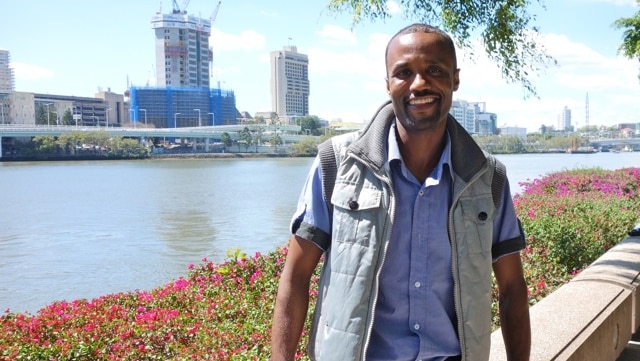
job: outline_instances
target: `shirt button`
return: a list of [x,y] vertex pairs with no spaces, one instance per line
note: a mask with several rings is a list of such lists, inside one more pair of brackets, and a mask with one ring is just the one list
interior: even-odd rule
[[420,196],[423,196],[424,195],[424,191],[422,190],[420,190],[419,193]]
[[414,283],[414,285],[417,289],[418,288],[421,286],[421,283],[417,281]]
[[420,326],[417,322],[415,325],[414,323],[414,328],[415,330],[419,330],[420,328]]

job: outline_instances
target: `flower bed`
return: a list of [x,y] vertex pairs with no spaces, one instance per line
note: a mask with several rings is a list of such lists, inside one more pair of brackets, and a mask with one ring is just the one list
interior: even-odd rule
[[[270,335],[270,325],[278,279],[286,254],[286,248],[279,248],[266,255],[245,256],[238,251],[230,254],[227,262],[217,265],[206,260],[199,265],[189,267],[188,276],[152,290],[113,294],[90,300],[77,300],[70,302],[56,302],[42,309],[35,315],[5,312],[0,318],[0,360],[267,360]],[[640,219],[640,168],[611,171],[592,169],[559,172],[525,184],[524,193],[514,196],[514,205],[522,220],[528,243],[523,259],[532,304],[557,288],[623,238],[628,230]],[[304,355],[305,333],[297,358],[307,360]],[[311,297],[314,301],[317,289],[312,286]]]

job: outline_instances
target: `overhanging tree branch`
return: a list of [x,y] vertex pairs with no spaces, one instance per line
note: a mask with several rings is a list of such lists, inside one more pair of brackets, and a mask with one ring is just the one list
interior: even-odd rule
[[[412,20],[430,24],[440,27],[454,38],[459,47],[469,50],[472,57],[477,49],[472,40],[473,34],[479,31],[482,41],[481,47],[490,60],[494,61],[500,70],[503,78],[508,82],[520,82],[525,90],[525,97],[537,95],[535,87],[530,80],[531,76],[550,65],[557,64],[556,60],[547,53],[543,45],[538,41],[539,31],[537,27],[531,25],[535,20],[535,16],[529,13],[527,9],[531,6],[532,0],[503,0],[497,1],[475,0],[399,0],[404,16]],[[328,6],[331,11],[353,13],[352,27],[366,19],[374,21],[388,19],[391,15],[387,6],[387,0],[330,0]],[[533,0],[542,5],[542,0]]]

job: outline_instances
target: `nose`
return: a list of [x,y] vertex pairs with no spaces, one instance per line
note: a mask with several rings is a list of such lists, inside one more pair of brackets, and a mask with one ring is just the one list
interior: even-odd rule
[[414,91],[419,91],[421,90],[430,88],[430,84],[429,83],[428,78],[417,72],[411,84],[411,90]]

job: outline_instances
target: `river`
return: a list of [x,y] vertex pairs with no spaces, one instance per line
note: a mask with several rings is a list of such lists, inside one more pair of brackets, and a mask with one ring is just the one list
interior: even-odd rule
[[[285,244],[289,236],[288,225],[312,158],[266,158],[262,159],[206,159],[170,160],[0,163],[0,311],[33,312],[56,300],[89,299],[114,292],[151,289],[187,274],[189,265],[199,263],[204,258],[217,262],[224,261],[228,250],[238,248],[250,255],[260,252],[265,253]],[[512,193],[520,193],[519,183],[565,169],[598,167],[608,169],[640,166],[640,152],[628,153],[498,155],[507,167]]]

